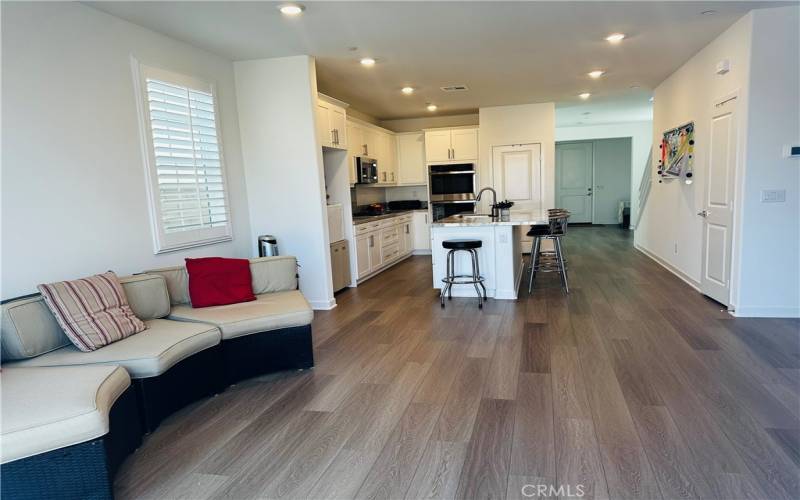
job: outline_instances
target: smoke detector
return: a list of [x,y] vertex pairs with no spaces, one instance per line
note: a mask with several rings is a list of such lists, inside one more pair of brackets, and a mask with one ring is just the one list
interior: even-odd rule
[[446,86],[440,87],[441,90],[445,92],[456,92],[467,91],[469,90],[467,86],[465,85],[448,85],[450,86]]

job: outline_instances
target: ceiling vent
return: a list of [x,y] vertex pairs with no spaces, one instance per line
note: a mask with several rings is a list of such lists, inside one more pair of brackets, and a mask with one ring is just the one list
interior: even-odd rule
[[467,91],[469,90],[467,86],[465,85],[452,85],[448,86],[440,87],[441,90],[445,92],[456,92]]

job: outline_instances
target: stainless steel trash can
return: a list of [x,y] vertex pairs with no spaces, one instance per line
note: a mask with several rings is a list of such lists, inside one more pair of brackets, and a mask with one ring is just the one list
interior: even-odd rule
[[259,256],[262,257],[271,256],[275,256],[279,255],[277,241],[275,237],[271,235],[262,235],[258,237]]

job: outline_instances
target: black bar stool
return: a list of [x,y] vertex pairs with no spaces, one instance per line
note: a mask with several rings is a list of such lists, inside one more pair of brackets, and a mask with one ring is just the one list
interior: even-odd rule
[[[477,293],[479,301],[479,308],[482,308],[483,302],[486,298],[486,290],[483,283],[484,279],[480,274],[478,254],[476,250],[482,247],[482,240],[470,239],[454,239],[442,241],[443,248],[449,250],[446,259],[447,268],[446,273],[446,277],[442,279],[444,285],[441,291],[441,307],[445,308],[445,295],[449,301],[452,297],[452,285],[457,284],[473,284]],[[455,256],[457,251],[466,251],[470,253],[472,265],[472,273],[468,275],[464,274],[459,275],[455,274]]]
[[[549,224],[532,226],[527,235],[533,238],[531,253],[529,288],[529,293],[532,293],[533,282],[537,271],[546,272],[559,272],[563,289],[569,293],[566,261],[563,250],[561,239],[566,233],[568,219],[571,213],[564,209],[548,209]],[[541,239],[549,239],[553,241],[554,251],[541,251]]]

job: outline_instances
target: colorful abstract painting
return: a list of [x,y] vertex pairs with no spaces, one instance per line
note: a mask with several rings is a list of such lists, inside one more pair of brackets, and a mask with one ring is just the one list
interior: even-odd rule
[[670,176],[680,176],[688,173],[691,174],[694,160],[694,124],[691,122],[679,127],[666,131],[663,135],[661,150],[660,174]]

